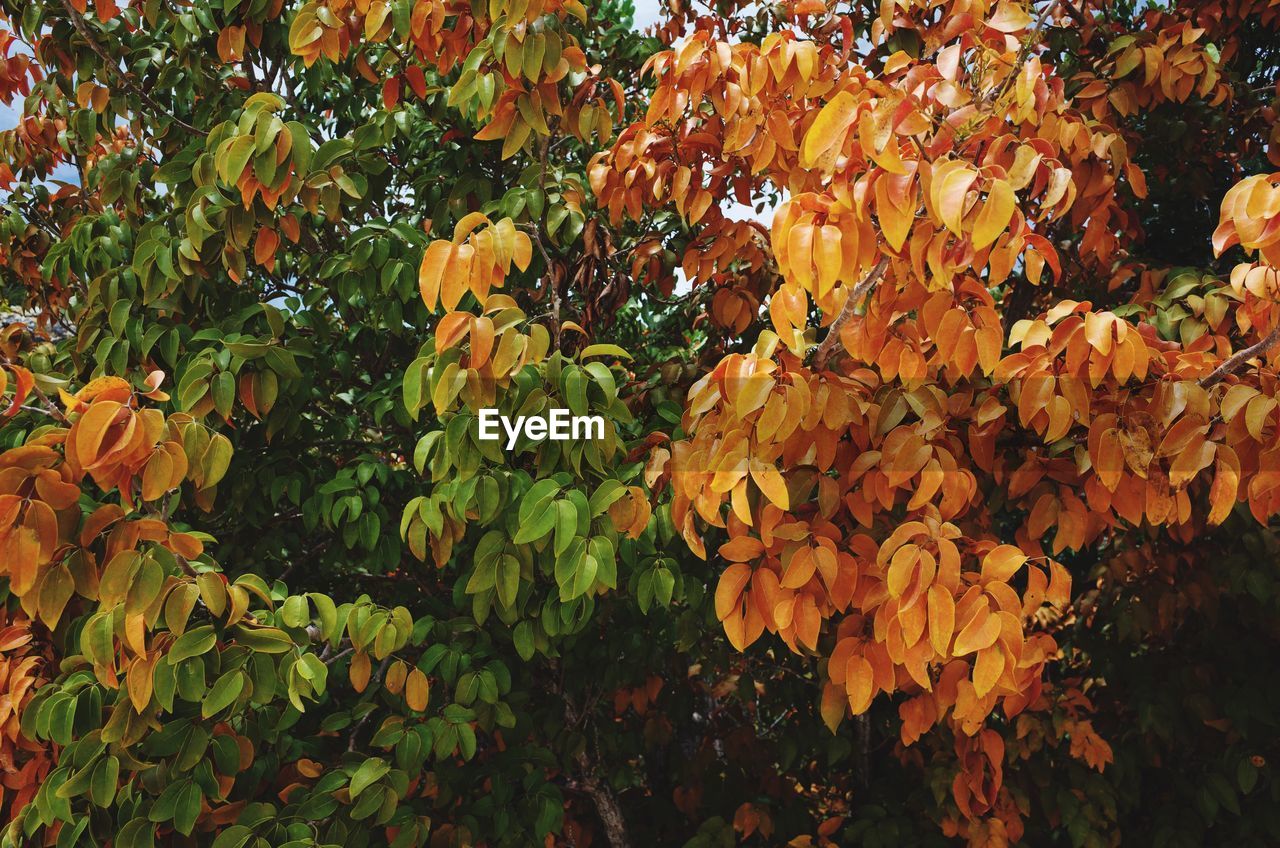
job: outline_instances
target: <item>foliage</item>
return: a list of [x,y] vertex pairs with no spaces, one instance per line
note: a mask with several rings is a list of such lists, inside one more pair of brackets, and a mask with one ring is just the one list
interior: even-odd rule
[[[0,136],[0,282],[5,300],[37,317],[0,331],[0,844],[149,846],[938,845],[1274,844],[1280,840],[1276,682],[1280,489],[1280,4],[1273,0],[1186,0],[1174,4],[962,2],[672,4],[650,34],[632,32],[630,5],[616,0],[234,0],[216,5],[136,0],[0,1],[0,94],[21,114]],[[501,443],[479,438],[481,409],[517,417],[564,409],[603,420],[602,439]]]

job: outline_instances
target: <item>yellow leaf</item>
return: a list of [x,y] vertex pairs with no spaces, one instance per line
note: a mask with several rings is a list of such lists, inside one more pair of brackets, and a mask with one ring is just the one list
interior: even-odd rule
[[852,124],[857,110],[857,101],[854,95],[847,90],[840,92],[825,105],[805,134],[802,144],[800,162],[803,168],[812,168],[828,149],[843,141],[848,129]]
[[789,509],[789,496],[786,484],[780,472],[771,464],[762,462],[752,458],[749,465],[751,477],[764,495],[776,506],[784,511]]
[[993,243],[1009,224],[1014,213],[1016,200],[1012,187],[1005,180],[994,180],[988,195],[977,217],[972,236],[972,242],[975,249],[981,249]]
[[935,188],[937,209],[943,224],[953,233],[958,236],[962,236],[961,223],[965,210],[965,204],[968,191],[977,177],[977,172],[961,165],[951,169],[941,176],[940,182]]
[[836,683],[828,682],[823,689],[820,705],[820,714],[828,729],[834,734],[837,730],[845,715],[847,700],[845,695]]
[[1022,7],[1007,0],[1003,0],[997,6],[995,14],[987,22],[988,26],[1000,32],[1007,33],[1017,32],[1024,29],[1031,24],[1033,19]]

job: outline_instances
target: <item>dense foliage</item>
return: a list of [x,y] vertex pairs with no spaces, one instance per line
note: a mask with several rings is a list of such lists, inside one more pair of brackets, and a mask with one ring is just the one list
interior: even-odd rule
[[[19,116],[0,136],[0,299],[29,317],[0,331],[0,842],[4,845],[416,846],[759,845],[1272,845],[1280,843],[1280,679],[1280,521],[1280,1],[1184,0],[1168,7],[1103,0],[670,3],[651,33],[635,33],[626,0],[128,0],[0,0],[0,94]],[[528,417],[560,408],[605,419],[603,439],[502,443],[478,438],[485,408]]]

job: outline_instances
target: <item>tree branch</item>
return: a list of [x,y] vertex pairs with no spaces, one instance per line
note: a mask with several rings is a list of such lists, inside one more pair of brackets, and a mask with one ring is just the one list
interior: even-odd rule
[[[631,848],[621,808],[610,786],[598,777],[598,768],[585,747],[576,755],[576,760],[581,771],[581,787],[593,800],[611,848]],[[570,726],[577,726],[586,719],[586,711],[579,712],[570,701],[568,697],[564,696],[564,709],[566,720]]]
[[1204,388],[1210,388],[1241,369],[1251,358],[1262,355],[1280,341],[1280,323],[1264,339],[1249,347],[1238,351],[1222,363],[1206,377],[1199,381],[1199,385]]
[[171,119],[173,123],[185,130],[202,136],[207,135],[205,131],[183,121],[158,102],[119,69],[117,62],[112,59],[93,37],[83,18],[71,4],[69,0],[60,1],[75,29],[86,42],[90,49],[101,58],[105,66],[119,82],[132,91],[147,105]]
[[1022,67],[1029,57],[1045,27],[1052,12],[1058,5],[1070,5],[1063,0],[1049,0],[1036,19],[1029,34],[1025,38],[1015,59],[1013,71],[999,86],[990,90],[985,99],[986,104],[995,103],[1007,90],[1011,81],[1016,79]]
[[889,258],[883,255],[879,261],[861,282],[857,284],[846,300],[841,312],[830,326],[827,334],[817,349],[812,362],[814,370],[821,370],[829,359],[839,341],[840,332],[844,325],[852,317],[862,300],[878,282],[888,267]]
[[553,338],[554,344],[553,350],[559,350],[561,345],[561,305],[560,296],[555,278],[552,272],[552,259],[542,241],[538,227],[534,225],[523,225],[519,227],[532,236],[532,241],[542,255],[546,269],[546,275],[552,299]]

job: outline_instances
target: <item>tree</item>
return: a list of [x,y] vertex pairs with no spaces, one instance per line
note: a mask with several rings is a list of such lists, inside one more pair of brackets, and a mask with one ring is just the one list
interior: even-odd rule
[[[0,586],[0,810],[4,845],[788,845],[1272,844],[1280,838],[1275,652],[1279,648],[1280,340],[1279,6],[1272,0],[1189,0],[1164,8],[1109,2],[672,3],[652,34],[633,33],[628,3],[419,0],[233,0],[222,3],[0,2],[0,92],[21,114],[1,139],[3,297],[36,318],[0,334]],[[480,439],[482,409],[510,416],[599,416],[604,436],[576,441]]]

